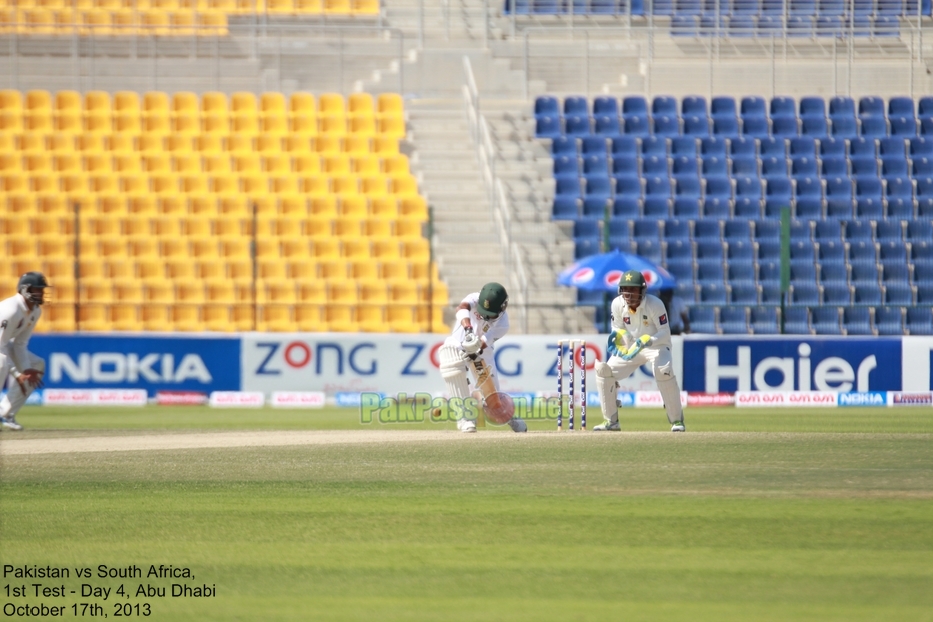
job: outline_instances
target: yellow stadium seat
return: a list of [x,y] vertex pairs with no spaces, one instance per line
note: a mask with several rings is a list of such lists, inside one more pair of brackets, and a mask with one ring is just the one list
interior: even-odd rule
[[158,212],[158,203],[155,197],[146,191],[144,192],[134,192],[129,194],[127,202],[128,212],[132,214],[147,215],[156,215]]
[[78,294],[79,302],[91,304],[109,304],[114,300],[113,293],[113,286],[110,282],[100,281],[86,281],[82,280]]
[[[8,218],[4,218],[7,224],[20,221],[25,222],[23,218],[37,213],[38,209],[36,198],[32,193],[5,194],[6,203],[5,207]],[[3,204],[3,196],[0,194],[0,204]]]
[[78,276],[84,281],[102,281],[105,277],[105,263],[96,258],[82,259],[78,261]]
[[165,238],[176,237],[181,235],[181,221],[180,217],[168,215],[169,216],[160,216],[156,217],[151,220],[152,232],[156,237]]
[[324,14],[351,14],[350,0],[324,0]]
[[232,94],[230,101],[232,114],[247,114],[255,116],[258,112],[257,101],[255,95],[249,92],[237,92]]
[[352,217],[358,221],[366,218],[369,210],[367,198],[361,195],[347,195],[340,197],[339,212],[341,216],[348,217]]
[[53,131],[53,118],[49,111],[44,109],[33,112],[27,111],[24,117],[24,122],[23,127],[27,132],[40,133],[49,133]]
[[137,113],[125,113],[117,112],[114,117],[113,127],[116,132],[128,134],[139,134],[141,130],[141,116]]
[[352,155],[350,159],[351,161],[351,171],[355,174],[363,176],[367,176],[380,175],[382,171],[382,163],[379,157],[373,154],[365,153],[367,154]]
[[285,137],[282,142],[283,150],[294,156],[300,156],[314,152],[314,147],[312,139],[305,135],[292,134]]
[[229,280],[212,280],[205,281],[205,289],[206,297],[209,302],[223,304],[231,304],[235,302],[235,296],[234,283]]
[[[281,93],[273,92],[266,92],[261,95],[259,107],[259,112],[263,115],[267,115],[271,114],[278,115],[287,115],[287,107],[285,97]],[[291,0],[288,0],[288,4],[291,4]],[[282,0],[275,0],[281,3]],[[269,3],[270,9],[272,5]]]
[[101,113],[107,115],[112,115],[111,95],[105,91],[87,91],[84,96],[84,103],[83,107],[86,114],[97,113]]
[[194,281],[196,274],[194,263],[187,259],[165,259],[159,258],[163,261],[165,268],[166,279],[167,278],[176,282],[181,281]]
[[351,0],[351,10],[354,15],[378,15],[380,12],[379,0]]
[[220,195],[227,196],[231,194],[239,192],[239,180],[237,176],[233,174],[221,174],[209,175],[209,187],[211,192]]
[[402,238],[400,242],[400,247],[402,256],[410,260],[421,261],[430,261],[430,249],[429,240],[422,238]]
[[391,156],[399,153],[399,139],[391,136],[380,136],[378,135],[372,138],[373,144],[373,152],[383,156]]
[[283,150],[283,136],[279,134],[263,133],[255,138],[255,148],[256,152],[263,156],[279,155]]
[[387,157],[383,157],[381,161],[382,171],[386,174],[391,176],[398,175],[407,175],[411,174],[408,157],[402,154],[396,154]]
[[335,217],[338,213],[338,202],[336,196],[329,194],[321,194],[309,197],[309,214],[314,215],[328,217]]
[[260,312],[258,324],[258,330],[262,331],[277,332],[286,332],[295,330],[295,323],[292,318],[290,306],[278,304],[265,304],[260,307]]
[[389,300],[388,293],[388,287],[386,283],[381,281],[374,281],[370,282],[360,283],[359,288],[359,301],[365,303],[372,305],[383,305],[388,304]]
[[354,316],[354,305],[340,304],[328,304],[324,309],[324,320],[327,324],[328,330],[335,332],[356,332],[359,328]]
[[200,317],[199,306],[194,304],[176,304],[171,307],[170,319],[173,330],[181,332],[192,332],[201,331],[205,328]]
[[115,302],[139,304],[143,302],[143,287],[140,282],[133,280],[127,281],[123,280],[113,281],[113,299]]
[[323,0],[294,0],[295,8],[296,13],[304,15],[317,15],[323,13]]
[[304,195],[295,193],[296,194],[281,193],[279,197],[279,208],[278,212],[283,215],[292,216],[298,216],[304,218],[309,216],[307,199]]
[[417,219],[399,218],[394,223],[394,235],[401,238],[422,238],[425,221]]
[[126,197],[117,191],[116,193],[106,193],[98,196],[98,213],[105,215],[111,218],[116,218],[125,216],[128,212]]
[[393,235],[393,221],[389,219],[373,217],[363,222],[363,235],[372,238],[386,238]]
[[[72,332],[76,329],[75,318],[75,310],[73,305],[61,304],[48,304],[44,307],[43,318],[37,329],[46,323],[50,332]],[[72,301],[62,300],[56,296],[56,302],[64,303]]]
[[230,123],[228,117],[219,115],[210,114],[206,114],[201,119],[201,129],[204,134],[220,137],[227,136],[230,131]]
[[120,220],[123,235],[133,237],[147,237],[153,234],[152,218],[148,215],[128,215]]
[[165,260],[176,259],[180,260],[191,261],[189,256],[187,239],[179,238],[173,238],[171,239],[160,239],[158,243],[159,256]]
[[346,115],[346,105],[343,95],[336,93],[322,93],[318,99],[318,107],[317,111],[319,116],[340,116],[342,117]]
[[57,92],[54,98],[54,107],[57,112],[70,112],[74,114],[80,114],[82,111],[82,96],[76,91],[65,90]]
[[276,175],[270,179],[271,191],[276,194],[296,194],[300,192],[299,180],[300,179],[290,174],[285,174],[283,175]]
[[370,199],[377,197],[383,196],[388,194],[389,187],[386,178],[381,175],[373,175],[360,178],[360,191]]
[[188,217],[181,220],[181,231],[183,235],[189,238],[209,238],[212,234],[212,217],[198,215],[200,216],[189,215]]
[[187,134],[183,132],[177,132],[166,137],[165,143],[165,147],[173,156],[188,155],[195,155],[194,141],[196,136]]
[[54,25],[53,12],[47,9],[35,8],[27,8],[19,12],[19,25],[17,31],[23,34],[36,35],[52,34],[55,32]]
[[228,102],[226,94],[214,91],[202,94],[201,99],[201,112],[203,116],[208,116],[227,117],[229,114]]
[[331,178],[331,191],[338,195],[351,194],[359,194],[360,189],[359,178],[354,175],[340,175]]
[[7,89],[8,90],[0,90],[0,111],[12,111],[21,113],[24,107],[22,95],[20,91]]
[[165,36],[173,34],[170,27],[169,13],[159,10],[148,10],[139,13],[139,26],[143,34],[149,36]]
[[347,112],[350,116],[359,115],[367,115],[372,116],[375,112],[375,107],[372,95],[368,93],[352,93],[347,100]]
[[173,301],[165,301],[169,304],[163,303],[162,301],[152,304],[146,304],[139,307],[140,320],[143,324],[143,328],[148,331],[167,331],[171,330],[170,315],[168,305]]
[[323,304],[299,304],[294,307],[294,322],[297,329],[301,331],[314,332],[321,332],[327,330],[327,326],[323,319]]
[[225,153],[218,152],[204,154],[202,151],[202,168],[205,173],[214,174],[222,173],[226,174],[232,171],[230,156]]
[[150,185],[152,193],[161,194],[173,194],[179,191],[180,185],[178,176],[171,173],[157,173],[150,176]]
[[109,153],[103,152],[97,153],[86,153],[82,157],[84,171],[90,174],[100,174],[105,173],[110,175],[113,171],[113,158]]
[[343,140],[343,151],[349,155],[354,156],[368,155],[372,152],[374,135],[365,135],[355,134],[345,136]]
[[255,314],[253,304],[236,304],[231,309],[231,321],[237,331],[248,331],[256,329]]
[[202,282],[186,281],[175,281],[175,297],[178,302],[198,305],[202,304],[206,301],[204,284]]
[[378,120],[377,127],[377,133],[384,137],[403,139],[406,135],[405,121],[399,117],[383,117]]
[[318,124],[316,116],[312,114],[306,115],[295,115],[290,118],[288,122],[288,130],[297,138],[305,140],[318,134]]
[[95,36],[105,36],[113,33],[112,22],[112,15],[110,11],[102,10],[89,10],[76,13],[79,17],[79,33],[84,35]]
[[163,136],[169,134],[172,130],[170,118],[167,113],[159,111],[148,114],[144,114],[142,118],[142,129],[143,133]]
[[154,9],[159,9],[165,11],[174,11],[179,9],[179,0],[150,0],[150,6]]
[[233,154],[245,153],[252,154],[254,150],[255,136],[251,134],[232,134],[226,138],[226,150]]
[[377,114],[401,117],[404,113],[404,103],[401,95],[394,93],[383,93],[378,96],[376,110]]
[[348,119],[347,126],[347,130],[350,135],[355,136],[365,136],[369,137],[376,134],[376,120],[371,116],[352,116]]
[[269,281],[261,282],[257,290],[257,297],[259,302],[264,303],[285,304],[292,305],[297,302],[296,289],[297,288],[293,281]]
[[103,331],[110,330],[111,326],[109,319],[106,305],[98,304],[84,304],[79,307],[78,312],[77,328],[82,331]]
[[209,190],[208,178],[200,173],[182,175],[180,179],[181,183],[181,191],[186,194],[196,194],[200,195],[207,194]]
[[290,157],[282,153],[278,153],[270,155],[265,155],[261,157],[261,171],[271,174],[289,174],[291,171],[291,161]]
[[399,212],[400,216],[424,220],[428,220],[428,211],[427,204],[424,198],[420,196],[402,196],[398,202]]
[[112,160],[113,168],[115,172],[122,175],[137,174],[142,172],[142,162],[140,156],[135,153],[119,153],[114,155]]
[[261,173],[248,173],[239,175],[239,187],[241,192],[251,196],[261,196],[267,194],[270,190],[270,185],[268,177]]
[[362,225],[363,219],[353,216],[340,216],[333,220],[333,231],[335,236],[342,238],[347,238],[340,243],[345,245],[351,242],[364,243],[367,245],[367,253],[368,251],[368,241],[365,242],[359,238],[362,234]]
[[178,114],[170,120],[171,131],[175,134],[181,134],[187,136],[193,137],[201,132],[200,118],[190,114]]
[[19,111],[15,112],[7,111],[0,111],[0,131],[7,133],[21,132],[23,128],[22,119],[22,115]]
[[321,135],[337,137],[344,137],[348,131],[348,124],[346,118],[341,116],[324,116],[318,118],[318,131]]
[[202,162],[201,158],[198,154],[178,151],[174,153],[171,158],[171,170],[178,174],[196,174],[200,175],[202,171]]
[[[226,264],[225,260],[207,260],[197,262],[193,264],[189,260],[189,265],[193,266],[194,274],[207,285],[212,282],[217,283],[223,282],[227,279]],[[214,299],[206,289],[204,294],[208,300]]]
[[112,27],[115,34],[138,34],[139,15],[136,11],[129,9],[119,9],[112,12]]
[[367,258],[371,257],[371,248],[368,240],[364,238],[360,239],[346,238],[341,240],[341,255],[349,259],[363,258]]
[[258,173],[262,171],[261,157],[257,154],[251,153],[238,153],[232,157],[234,171],[241,174],[246,173]]
[[291,115],[315,115],[317,110],[316,101],[313,94],[305,92],[294,92],[289,99],[289,106],[288,110]]
[[344,137],[340,135],[321,135],[314,138],[315,149],[320,155],[343,153]]
[[228,23],[227,14],[221,11],[209,10],[211,11],[202,11],[198,12],[197,17],[198,34],[210,36],[226,36],[228,33]]
[[153,237],[142,237],[129,240],[125,247],[128,251],[128,254],[138,260],[149,258],[158,258],[159,248],[158,240]]
[[227,305],[209,304],[201,307],[203,324],[206,330],[214,332],[228,332],[233,331],[235,327],[231,321],[230,314],[230,310]]
[[325,195],[331,193],[330,179],[326,176],[322,175],[303,175],[299,177],[299,191],[311,195]]
[[395,260],[400,258],[400,251],[398,241],[393,238],[374,238],[370,243],[371,250],[374,258],[381,260]]
[[291,159],[291,165],[292,169],[296,174],[303,175],[316,175],[322,173],[321,158],[317,153],[304,153],[299,155],[293,155]]
[[382,259],[379,265],[379,275],[387,282],[407,282],[410,278],[409,262],[405,259]]
[[364,304],[360,304],[355,307],[354,314],[357,325],[359,330],[365,332],[385,332],[387,328],[385,309],[383,305]]
[[307,258],[307,256],[303,257],[293,256],[288,259],[287,270],[287,278],[294,280],[296,283],[301,282],[309,282],[318,279],[318,266],[316,261]]
[[[54,153],[69,153],[75,151],[76,141],[76,136],[70,134],[60,133],[55,133],[47,136],[47,149]],[[101,151],[104,149],[95,149],[95,151]]]
[[212,216],[218,213],[217,199],[214,195],[208,194],[194,194],[187,197],[187,208],[184,210],[179,210],[178,214],[183,215],[188,212],[193,216]]
[[95,194],[111,194],[117,192],[119,188],[118,179],[111,173],[102,172],[91,174],[88,178],[90,191]]

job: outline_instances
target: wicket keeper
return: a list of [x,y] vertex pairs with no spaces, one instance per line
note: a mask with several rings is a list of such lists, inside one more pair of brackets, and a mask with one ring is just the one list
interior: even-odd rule
[[663,302],[659,298],[647,294],[647,284],[643,275],[638,270],[631,270],[624,273],[619,283],[618,294],[611,304],[611,332],[609,336],[607,351],[610,356],[607,362],[597,361],[595,365],[596,382],[605,423],[595,427],[593,431],[619,431],[617,395],[618,391],[617,382],[628,377],[639,367],[650,362],[673,433],[685,431],[679,386],[673,371],[671,351],[671,334],[669,318]]

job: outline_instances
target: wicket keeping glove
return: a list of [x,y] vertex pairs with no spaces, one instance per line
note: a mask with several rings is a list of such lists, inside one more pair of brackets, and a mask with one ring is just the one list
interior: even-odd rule
[[651,337],[647,335],[642,335],[625,353],[622,357],[623,360],[628,361],[635,357],[644,347],[650,343]]
[[625,344],[624,337],[628,332],[624,329],[613,329],[609,335],[607,346],[607,354],[610,356],[618,356],[623,351]]

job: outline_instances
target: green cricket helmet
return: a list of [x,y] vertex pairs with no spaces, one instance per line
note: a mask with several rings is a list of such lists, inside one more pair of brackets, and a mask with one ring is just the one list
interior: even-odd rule
[[491,282],[484,285],[479,293],[479,302],[477,310],[480,315],[488,319],[496,319],[501,313],[505,311],[508,305],[508,295],[506,289],[500,284],[495,282]]
[[623,297],[625,304],[629,307],[633,309],[638,307],[644,299],[647,291],[647,283],[642,273],[637,270],[629,270],[623,274],[618,283],[618,295]]
[[45,276],[41,272],[31,271],[22,275],[18,281],[17,290],[25,299],[35,305],[42,305],[44,301],[44,290],[50,286]]

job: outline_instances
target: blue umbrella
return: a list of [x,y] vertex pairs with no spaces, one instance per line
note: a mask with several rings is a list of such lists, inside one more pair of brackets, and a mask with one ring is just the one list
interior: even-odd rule
[[558,275],[558,285],[572,286],[585,291],[599,291],[617,293],[620,276],[628,270],[638,270],[644,275],[649,291],[658,291],[662,289],[674,288],[676,280],[667,270],[640,256],[614,250],[612,252],[588,256],[578,261]]

